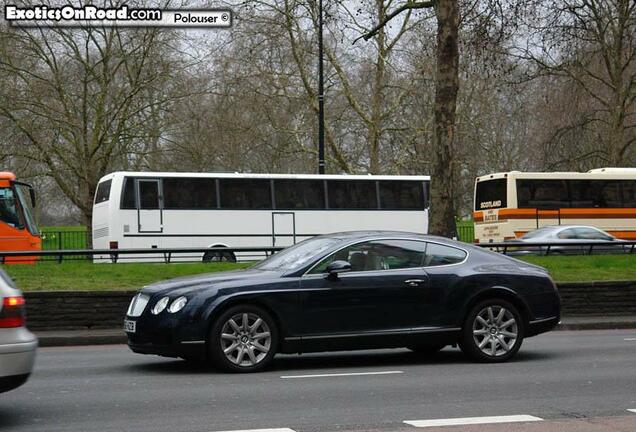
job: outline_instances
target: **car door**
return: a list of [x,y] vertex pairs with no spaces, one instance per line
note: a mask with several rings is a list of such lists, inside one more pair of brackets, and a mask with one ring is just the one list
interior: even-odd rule
[[423,265],[428,278],[428,284],[427,288],[418,301],[413,304],[416,321],[414,328],[435,330],[450,326],[455,324],[457,299],[453,296],[456,285],[461,283],[463,278],[462,271],[464,267],[460,265],[467,257],[467,252],[459,248],[430,241],[427,245]]
[[[328,341],[333,344],[367,343],[372,344],[379,342],[382,346],[399,340],[400,336],[408,333],[418,320],[416,316],[417,310],[413,305],[426,297],[428,282],[427,274],[422,268],[426,243],[418,240],[386,239],[362,242],[347,246],[321,261],[301,279],[301,302],[304,322],[303,329],[303,345]],[[334,280],[326,277],[325,268],[334,260],[345,260],[351,262],[352,272],[342,273]]]

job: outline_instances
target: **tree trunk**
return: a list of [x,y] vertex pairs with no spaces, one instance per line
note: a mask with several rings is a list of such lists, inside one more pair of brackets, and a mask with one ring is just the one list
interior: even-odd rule
[[459,64],[458,36],[459,22],[459,9],[458,0],[439,0],[436,4],[435,9],[437,21],[436,74],[436,81],[434,108],[434,119],[433,156],[431,178],[431,199],[429,233],[449,237],[456,237],[456,229],[454,205],[455,173],[453,158],[453,146],[455,134],[456,105],[459,86],[458,68]]

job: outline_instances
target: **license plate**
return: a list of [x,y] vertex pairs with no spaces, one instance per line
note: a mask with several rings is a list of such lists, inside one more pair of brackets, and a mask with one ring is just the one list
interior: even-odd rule
[[130,333],[135,333],[136,331],[136,322],[134,321],[128,320],[124,320],[124,328],[125,332]]

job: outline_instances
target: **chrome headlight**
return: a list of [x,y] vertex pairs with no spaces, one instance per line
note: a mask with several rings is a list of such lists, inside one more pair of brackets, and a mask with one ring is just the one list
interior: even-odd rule
[[152,315],[156,315],[160,313],[165,309],[168,304],[169,300],[169,297],[163,297],[157,302],[151,311]]
[[183,309],[186,304],[188,300],[185,296],[180,296],[182,297],[179,297],[171,303],[170,307],[168,308],[168,312],[173,313],[179,312],[179,311]]

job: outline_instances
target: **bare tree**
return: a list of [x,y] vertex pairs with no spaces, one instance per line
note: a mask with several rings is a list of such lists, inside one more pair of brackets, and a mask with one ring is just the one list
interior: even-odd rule
[[52,29],[5,29],[0,35],[0,46],[6,47],[0,61],[0,71],[6,84],[0,90],[0,116],[11,125],[10,131],[27,145],[12,148],[14,156],[37,163],[43,174],[52,178],[60,189],[82,213],[85,225],[90,226],[92,218],[92,200],[99,178],[116,167],[134,166],[152,150],[153,134],[145,127],[148,117],[165,105],[172,96],[166,93],[166,83],[173,72],[162,51],[166,42],[164,34],[154,29],[147,29],[131,31],[114,28],[89,28],[75,29],[56,28]]
[[[636,3],[632,0],[560,0],[537,5],[537,14],[529,24],[527,42],[515,51],[518,57],[529,61],[534,68],[530,72],[533,77],[553,76],[561,79],[560,88],[570,88],[580,94],[575,97],[583,103],[573,104],[580,109],[571,116],[570,122],[559,124],[548,138],[548,146],[558,143],[569,136],[576,137],[568,141],[581,141],[581,133],[598,143],[595,149],[581,148],[575,143],[576,151],[585,154],[594,161],[619,166],[629,163],[629,153],[636,140]],[[585,100],[581,101],[581,95],[585,95]],[[571,115],[572,104],[569,108]]]

